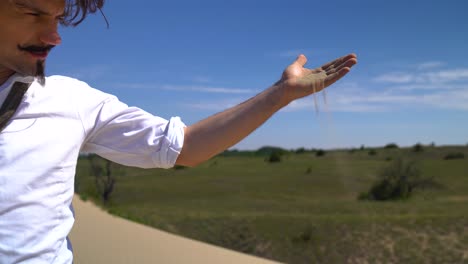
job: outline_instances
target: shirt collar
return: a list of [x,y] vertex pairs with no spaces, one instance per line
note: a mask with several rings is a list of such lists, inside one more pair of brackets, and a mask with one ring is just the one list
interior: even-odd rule
[[23,75],[19,73],[15,73],[6,81],[1,85],[0,86],[0,93],[6,92],[5,93],[7,94],[15,82],[32,83],[32,84],[26,93],[23,99],[24,101],[28,98],[34,97],[34,93],[35,87],[33,86],[39,85],[37,82],[35,77],[31,76]]
[[7,82],[11,82],[11,83],[19,81],[20,82],[28,83],[32,83],[35,79],[35,77],[27,75],[23,75],[19,73],[16,73],[11,76],[10,77],[7,81]]

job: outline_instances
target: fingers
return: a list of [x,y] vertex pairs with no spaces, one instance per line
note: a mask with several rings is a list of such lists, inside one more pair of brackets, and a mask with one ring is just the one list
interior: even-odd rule
[[307,58],[304,56],[306,55],[300,54],[297,58],[295,62],[293,63],[296,63],[300,65],[302,68],[307,62]]
[[344,76],[349,72],[350,72],[350,68],[348,67],[344,67],[339,70],[327,76],[325,80],[325,86],[327,87],[334,83],[335,82],[340,79]]
[[349,54],[339,58],[327,63],[322,66],[321,65],[321,69],[326,71],[330,69],[331,68],[335,68],[338,66],[343,64],[344,62],[352,60],[357,61],[356,59],[357,57],[354,53],[350,53],[352,54]]
[[329,67],[326,71],[326,74],[329,75],[339,71],[344,68],[350,68],[357,63],[357,60],[354,58],[352,58],[348,60],[341,63],[340,65],[336,66],[337,65],[333,66],[333,65]]

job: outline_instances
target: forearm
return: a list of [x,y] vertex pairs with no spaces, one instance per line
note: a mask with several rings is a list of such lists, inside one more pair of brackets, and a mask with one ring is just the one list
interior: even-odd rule
[[216,114],[185,128],[184,144],[176,164],[188,166],[194,166],[210,158],[237,143],[251,133],[262,124],[276,112],[289,103],[285,96],[282,88],[278,85],[274,85],[252,98],[236,106]]

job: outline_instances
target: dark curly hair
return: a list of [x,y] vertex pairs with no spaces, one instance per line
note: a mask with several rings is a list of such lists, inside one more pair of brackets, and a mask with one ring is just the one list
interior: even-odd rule
[[107,26],[109,26],[107,19],[102,11],[102,6],[103,8],[105,0],[66,0],[65,15],[62,24],[66,26],[76,26],[82,22],[87,16],[89,14],[96,13],[94,12],[99,11],[103,16],[106,22]]

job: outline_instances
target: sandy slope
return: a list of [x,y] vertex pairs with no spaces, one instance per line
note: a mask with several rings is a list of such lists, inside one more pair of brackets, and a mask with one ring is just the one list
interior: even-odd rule
[[114,263],[112,264],[129,263],[170,263],[189,263],[193,264],[202,263],[221,263],[226,264],[233,263],[241,263],[270,264],[274,262],[250,256],[170,234],[110,215],[88,202],[84,202],[76,197],[73,202],[76,214],[76,223],[70,235],[74,250],[75,264]]

